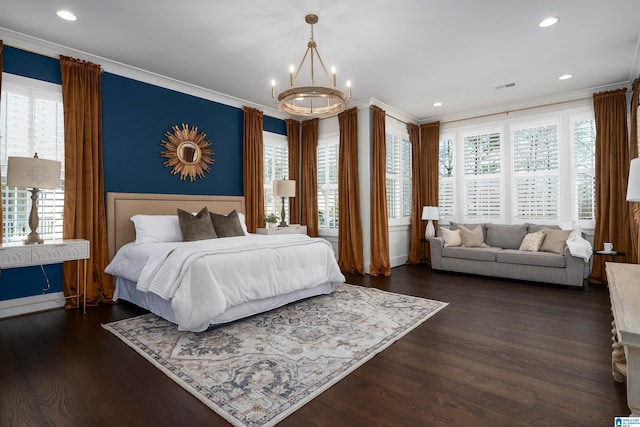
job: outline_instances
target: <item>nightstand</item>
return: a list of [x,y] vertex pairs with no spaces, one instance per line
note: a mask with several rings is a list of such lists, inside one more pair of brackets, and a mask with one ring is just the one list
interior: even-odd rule
[[[46,241],[42,244],[38,244],[26,245],[22,243],[12,243],[4,245],[0,245],[0,269],[3,269],[60,263],[66,261],[77,261],[78,265],[77,272],[77,289],[80,290],[80,284],[82,284],[83,295],[84,299],[83,304],[83,314],[86,314],[86,284],[87,286],[86,267],[87,261],[90,257],[90,241],[82,239],[67,239],[69,240]],[[80,262],[83,261],[85,274],[83,278],[80,277]],[[65,298],[80,297],[76,291],[76,295],[70,296]]]
[[257,234],[270,235],[295,234],[307,234],[307,226],[304,226],[296,224],[294,225],[290,225],[287,227],[263,228],[257,228],[256,231]]

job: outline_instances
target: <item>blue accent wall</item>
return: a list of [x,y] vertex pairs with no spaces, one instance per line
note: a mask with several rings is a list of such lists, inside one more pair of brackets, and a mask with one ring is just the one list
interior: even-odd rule
[[[181,194],[243,195],[242,158],[243,110],[233,107],[110,73],[104,72],[102,76],[102,113],[103,159],[105,192],[123,192]],[[160,145],[166,134],[175,125],[181,127],[182,123],[198,127],[199,132],[204,132],[214,152],[210,173],[206,173],[204,179],[182,181],[163,165],[165,160],[159,153],[165,149]],[[54,83],[61,84],[59,60],[4,45],[3,51],[3,71],[9,73]],[[5,300],[41,294],[46,282],[39,266],[2,270],[0,277],[0,300]],[[62,264],[45,266],[51,285],[49,292],[61,292]],[[283,120],[265,116],[263,126],[265,131],[286,135],[286,125]]]

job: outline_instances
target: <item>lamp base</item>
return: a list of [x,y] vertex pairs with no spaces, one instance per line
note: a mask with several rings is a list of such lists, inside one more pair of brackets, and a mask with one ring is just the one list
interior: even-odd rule
[[44,240],[41,238],[39,234],[35,232],[31,232],[26,240],[24,240],[24,244],[43,244]]
[[283,195],[282,200],[281,221],[278,227],[288,227],[288,225],[285,221],[285,198]]
[[435,236],[435,228],[433,224],[432,220],[428,220],[428,223],[425,230],[425,239],[428,240],[429,240]]

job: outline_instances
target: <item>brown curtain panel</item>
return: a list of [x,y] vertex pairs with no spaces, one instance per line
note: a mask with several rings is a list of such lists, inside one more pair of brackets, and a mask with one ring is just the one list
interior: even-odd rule
[[[639,153],[638,128],[638,114],[639,92],[640,79],[636,78],[633,83],[632,88],[630,123],[629,160],[637,158]],[[627,261],[640,264],[640,203],[636,202],[629,202],[630,228],[631,233],[632,255]]]
[[339,146],[338,185],[339,208],[338,215],[338,264],[343,272],[364,274],[363,247],[363,239],[361,217],[359,200],[360,200],[358,179],[357,118],[357,108],[353,108],[343,112],[338,115],[340,134]]
[[370,276],[382,275],[389,276],[391,272],[389,253],[389,240],[386,186],[386,129],[385,125],[386,115],[385,111],[376,106],[372,106],[372,155],[371,200],[371,251]]
[[317,196],[317,151],[319,118],[302,121],[301,138],[301,164],[300,189],[301,199],[300,203],[301,207],[301,224],[307,226],[307,234],[312,237],[318,237],[318,219]]
[[[3,61],[2,59],[3,55],[3,42],[4,41],[0,40],[0,95],[1,93],[2,85],[2,81]],[[0,197],[0,243],[2,242],[3,238],[3,220],[1,212],[2,212],[2,197]],[[0,96],[0,101],[1,101],[1,94]],[[1,102],[0,102],[0,106],[1,106]]]
[[423,246],[421,240],[424,236],[424,228],[421,218],[422,210],[421,183],[420,179],[421,173],[420,148],[420,128],[415,124],[411,123],[407,125],[409,133],[409,137],[411,145],[412,163],[412,216],[409,255],[406,262],[408,264],[416,264],[420,262],[423,255]]
[[297,196],[293,198],[289,198],[289,224],[300,224],[300,202],[300,145],[300,122],[292,119],[285,119],[288,142],[288,160],[289,164],[288,179],[296,181],[296,190]]
[[[420,125],[420,144],[421,148],[420,159],[420,179],[421,201],[424,206],[438,206],[439,202],[439,147],[440,125],[439,121]],[[430,247],[427,243],[425,246],[425,257],[430,264]],[[433,221],[436,231],[438,228],[438,221]],[[422,227],[426,229],[426,221],[421,221]]]
[[247,229],[250,233],[255,233],[257,228],[261,228],[265,227],[264,214],[263,160],[263,112],[250,107],[244,107],[243,132],[243,185],[245,200],[245,213]]
[[[112,301],[114,286],[112,276],[103,272],[109,260],[108,255],[106,220],[104,202],[104,180],[102,154],[101,103],[101,69],[99,65],[65,56],[60,56],[64,119],[65,157],[64,215],[63,234],[64,239],[82,238],[90,241],[90,257],[85,274],[88,279],[86,294],[87,303],[94,305],[102,301]],[[78,266],[76,262],[65,262],[63,266],[63,289],[66,296],[79,295],[82,290],[77,288],[76,277]],[[80,301],[73,298],[67,300],[66,308],[78,307]]]
[[[602,248],[604,242],[612,242],[617,250],[628,254],[632,252],[630,228],[630,217],[626,194],[629,166],[629,153],[627,131],[626,89],[618,90],[594,94],[594,110],[596,126],[595,175],[595,200],[596,218],[594,236],[594,246],[597,250]],[[605,273],[599,263],[592,263],[592,277],[604,277]]]

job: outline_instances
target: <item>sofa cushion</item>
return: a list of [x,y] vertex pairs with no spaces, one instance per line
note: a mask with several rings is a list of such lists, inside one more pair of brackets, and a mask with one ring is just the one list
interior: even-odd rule
[[501,263],[532,265],[539,266],[564,268],[566,265],[566,260],[563,255],[547,252],[531,252],[505,249],[496,253],[496,260]]
[[539,231],[527,234],[524,238],[520,246],[519,251],[528,251],[535,252],[539,251],[539,250],[542,245],[545,235],[543,231],[539,229]]
[[461,235],[459,229],[455,230],[446,229],[441,227],[440,231],[444,241],[444,247],[458,247],[462,245],[462,240]]
[[548,225],[530,224],[529,222],[528,227],[528,231],[529,233],[533,233],[539,231],[540,231],[544,228],[546,228],[556,230],[560,230],[560,227],[556,225]]
[[565,249],[566,241],[571,234],[572,230],[555,230],[547,228],[544,228],[543,231],[545,234],[545,238],[539,251],[548,252],[552,252],[558,254],[563,254]]
[[483,236],[483,240],[486,241],[486,231],[485,224],[465,224],[457,223],[452,221],[451,223],[450,221],[450,229],[453,230],[459,229],[460,226],[464,226],[466,228],[470,230],[474,230],[479,225],[482,229]]
[[487,246],[484,242],[482,227],[478,225],[472,231],[463,226],[459,226],[459,230],[461,237],[463,247],[485,247]]
[[442,257],[457,258],[472,260],[496,262],[496,253],[502,250],[500,248],[482,247],[475,247],[471,248],[465,247],[444,247],[442,250]]
[[512,225],[494,224],[487,223],[485,226],[487,231],[486,244],[492,247],[498,247],[506,249],[518,249],[527,233],[528,229],[527,224]]

